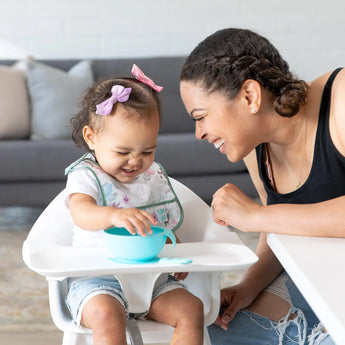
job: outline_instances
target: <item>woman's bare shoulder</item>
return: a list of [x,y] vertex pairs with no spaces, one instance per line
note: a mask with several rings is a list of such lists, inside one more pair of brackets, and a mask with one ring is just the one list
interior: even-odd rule
[[[336,76],[333,82],[332,86],[330,108],[330,119],[329,123],[332,140],[334,144],[337,148],[341,154],[345,155],[345,99],[344,95],[345,93],[345,69],[342,69]],[[334,70],[332,70],[324,74],[316,79],[310,83],[311,88],[310,97],[309,108],[321,101],[321,96],[325,85],[330,76]]]
[[330,76],[333,72],[333,70],[331,71],[329,71],[319,76],[309,83],[310,84],[312,88],[323,88],[325,85]]
[[[321,105],[322,95],[324,91],[324,88],[329,78],[334,70],[332,70],[320,76],[311,82],[309,84],[310,88],[308,96],[307,104],[306,106],[307,112],[310,116],[315,117],[315,120],[317,123],[318,119],[319,110]],[[345,80],[345,70],[341,70],[337,75],[333,83],[332,88],[332,101],[331,99],[332,111],[333,111],[335,105],[335,101],[338,97],[336,96],[339,91],[337,90],[342,90],[342,95],[344,94]]]
[[338,94],[345,103],[344,93],[345,89],[345,69],[343,68],[337,75],[334,81],[332,89],[332,93],[334,93],[336,97]]
[[337,148],[341,154],[345,156],[345,96],[344,98],[345,90],[345,69],[342,69],[337,75],[334,81],[332,89],[331,105],[330,112],[330,130],[332,139],[334,144]]
[[[330,71],[329,71],[316,78],[312,81],[308,83],[312,88],[324,88],[325,85],[327,81],[335,69]],[[338,87],[338,84],[344,84],[345,82],[345,69],[342,69],[336,76],[335,80],[334,81],[332,89]]]

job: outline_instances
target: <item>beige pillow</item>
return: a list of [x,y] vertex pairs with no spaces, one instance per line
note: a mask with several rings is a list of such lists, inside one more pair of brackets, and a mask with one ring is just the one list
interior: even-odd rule
[[30,133],[29,104],[25,73],[23,70],[13,67],[15,66],[10,67],[1,65],[0,68],[0,139],[17,139],[28,138]]

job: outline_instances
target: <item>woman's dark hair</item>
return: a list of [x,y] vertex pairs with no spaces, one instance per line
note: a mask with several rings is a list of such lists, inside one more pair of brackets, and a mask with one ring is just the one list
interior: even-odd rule
[[[142,118],[149,115],[156,110],[159,116],[159,120],[161,120],[161,106],[157,91],[133,78],[122,77],[98,82],[84,92],[80,100],[80,112],[71,118],[72,132],[72,140],[80,147],[84,147],[90,149],[84,140],[83,135],[83,128],[87,125],[91,127],[94,131],[99,132],[105,127],[107,116],[116,116],[116,109],[119,104],[125,108],[128,112],[128,116],[135,116],[138,118]],[[112,113],[106,116],[96,114],[96,105],[101,103],[111,96],[111,90],[113,85],[120,85],[126,88],[132,88],[128,101],[114,104],[112,111]]]
[[289,67],[276,48],[265,38],[249,30],[230,28],[217,31],[199,44],[188,57],[181,71],[180,80],[200,83],[209,92],[221,92],[231,99],[235,98],[245,80],[250,79],[256,80],[264,88],[272,93],[275,97],[274,104],[275,111],[282,116],[289,117],[295,115],[306,101],[308,86],[306,82],[298,79],[289,71]]

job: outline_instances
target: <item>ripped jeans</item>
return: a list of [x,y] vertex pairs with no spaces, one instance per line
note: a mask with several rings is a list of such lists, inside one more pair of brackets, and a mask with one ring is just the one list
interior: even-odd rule
[[[227,332],[215,325],[208,326],[208,329],[212,345],[308,345],[335,345],[328,333],[324,330],[318,319],[305,300],[289,276],[285,283],[288,291],[292,306],[288,314],[277,323],[265,317],[244,309],[239,311],[230,323]],[[281,275],[287,275],[285,271]],[[291,319],[290,315],[294,315]]]

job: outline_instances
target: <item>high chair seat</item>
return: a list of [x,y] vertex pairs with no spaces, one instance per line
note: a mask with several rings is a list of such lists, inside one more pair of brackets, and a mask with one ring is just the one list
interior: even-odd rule
[[[241,242],[237,235],[226,228],[213,223],[211,208],[188,188],[174,179],[170,179],[173,187],[180,201],[184,211],[184,221],[177,233],[182,242],[174,247],[167,243],[158,257],[167,259],[152,263],[130,264],[117,263],[110,260],[101,248],[75,248],[71,247],[73,226],[69,212],[65,205],[65,191],[61,192],[46,208],[35,223],[23,245],[23,259],[27,266],[39,274],[48,277],[50,309],[54,324],[64,332],[63,345],[73,345],[92,344],[92,334],[90,330],[77,328],[71,318],[64,301],[67,291],[67,277],[113,275],[120,281],[125,296],[128,301],[129,311],[134,313],[148,310],[155,281],[163,273],[181,271],[190,272],[184,282],[190,291],[201,299],[204,305],[205,327],[204,344],[210,344],[206,327],[214,322],[218,314],[220,298],[219,276],[222,271],[231,271],[242,270],[255,262],[257,258],[255,254]],[[169,343],[174,329],[167,325],[148,320],[135,322],[130,320],[127,327],[127,339],[130,344],[139,345],[146,343]],[[171,258],[187,258],[193,261],[188,264],[180,264]]]

